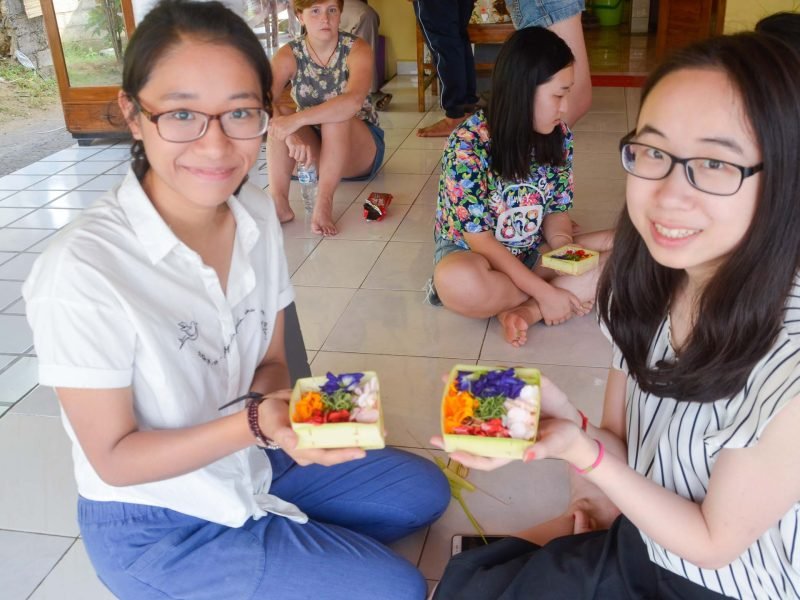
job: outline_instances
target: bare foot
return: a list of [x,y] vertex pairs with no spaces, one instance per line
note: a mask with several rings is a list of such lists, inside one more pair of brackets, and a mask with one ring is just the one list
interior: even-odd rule
[[335,236],[338,231],[332,219],[332,200],[327,202],[322,201],[318,198],[313,212],[311,226],[311,231],[316,234],[326,236]]
[[463,118],[454,118],[444,117],[444,118],[430,126],[418,129],[416,133],[417,137],[448,137],[452,132],[463,120]]
[[285,209],[276,206],[277,215],[281,223],[286,223],[291,221],[295,219],[295,214],[293,210],[287,205]]
[[608,529],[621,512],[617,508],[599,488],[570,469],[570,502],[565,512],[551,520],[540,523],[523,531],[514,535],[540,545],[544,545],[558,537]]
[[531,299],[518,306],[509,310],[498,313],[497,318],[503,328],[504,336],[505,340],[515,347],[520,347],[526,343],[527,339],[527,331],[530,326],[542,319],[541,313],[535,301]]

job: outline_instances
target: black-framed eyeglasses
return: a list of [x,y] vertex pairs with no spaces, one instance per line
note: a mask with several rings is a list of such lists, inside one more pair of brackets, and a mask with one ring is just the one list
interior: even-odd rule
[[706,193],[722,196],[729,196],[738,192],[744,179],[762,171],[765,164],[761,163],[750,167],[746,167],[718,159],[703,157],[680,158],[657,147],[632,141],[635,132],[631,132],[620,140],[620,148],[622,165],[626,172],[643,179],[652,180],[660,180],[666,178],[671,172],[676,163],[683,165],[687,181],[695,188]]
[[268,127],[269,116],[265,109],[254,107],[242,107],[214,115],[187,109],[178,109],[155,114],[143,108],[137,99],[132,99],[136,106],[143,116],[155,124],[160,137],[166,141],[180,143],[190,142],[200,138],[207,132],[210,120],[218,120],[223,132],[230,138],[240,140],[257,138],[265,134]]

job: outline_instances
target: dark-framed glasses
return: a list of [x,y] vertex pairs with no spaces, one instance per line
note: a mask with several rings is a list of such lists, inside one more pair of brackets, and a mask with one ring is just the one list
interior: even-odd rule
[[265,109],[256,107],[242,107],[214,115],[210,115],[199,111],[180,109],[154,114],[142,107],[140,101],[133,99],[135,104],[143,116],[155,124],[160,137],[166,141],[180,143],[190,142],[200,138],[207,132],[210,120],[218,120],[223,132],[230,138],[240,140],[257,138],[267,132],[269,117]]
[[705,157],[681,158],[653,146],[632,141],[634,131],[621,139],[620,146],[622,165],[626,172],[643,179],[652,180],[661,180],[669,175],[676,164],[683,165],[687,181],[695,188],[706,193],[722,196],[732,195],[739,191],[744,179],[763,170],[763,163],[747,167],[721,160]]

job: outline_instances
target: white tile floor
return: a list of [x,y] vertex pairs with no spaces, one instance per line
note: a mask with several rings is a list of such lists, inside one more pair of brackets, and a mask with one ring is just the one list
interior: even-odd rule
[[[416,113],[416,89],[409,77],[394,80],[387,87],[395,96],[389,111],[381,115],[388,145],[384,166],[371,183],[342,183],[334,201],[340,236],[324,240],[309,232],[298,190],[292,187],[291,202],[300,219],[284,227],[286,250],[297,294],[298,311],[314,373],[372,368],[381,374],[390,444],[429,454],[427,439],[437,431],[440,376],[456,362],[538,366],[561,386],[592,419],[599,419],[609,348],[591,315],[555,328],[534,327],[525,348],[517,350],[503,342],[496,321],[468,319],[424,304],[422,288],[431,271],[433,213],[442,140],[416,138],[415,127],[438,119],[442,112]],[[36,385],[36,360],[20,294],[21,283],[49,238],[106,189],[119,181],[126,168],[126,145],[72,147],[0,179],[0,480],[5,482],[0,499],[0,596],[6,599],[111,599],[94,575],[74,522],[76,491],[72,476],[69,445],[60,423],[54,393]],[[596,88],[594,109],[576,126],[576,195],[573,216],[587,230],[612,226],[623,198],[623,176],[617,153],[617,141],[632,125],[638,106],[638,90]],[[564,465],[552,462],[532,465],[516,464],[494,473],[472,473],[471,480],[482,490],[467,495],[467,501],[481,524],[490,532],[512,532],[559,513],[568,498]],[[470,530],[469,522],[455,502],[435,525],[397,545],[397,550],[416,563],[431,582],[438,579],[448,556],[451,535]],[[360,204],[370,191],[393,193],[394,200],[384,222],[368,223],[362,219]],[[251,178],[267,186],[263,155]]]

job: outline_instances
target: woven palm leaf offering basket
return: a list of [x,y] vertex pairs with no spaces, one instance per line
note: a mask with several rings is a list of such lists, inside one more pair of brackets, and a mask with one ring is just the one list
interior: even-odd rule
[[464,365],[456,365],[452,370],[442,398],[441,418],[445,452],[461,450],[478,456],[518,459],[522,458],[526,449],[535,442],[540,414],[540,371],[534,368],[510,368]]
[[599,265],[599,253],[593,250],[586,249],[574,244],[570,244],[551,251],[542,255],[542,266],[547,267],[566,274],[575,275],[579,275],[595,268]]
[[327,448],[360,447],[366,449],[379,449],[385,447],[383,432],[383,418],[380,399],[378,378],[375,372],[366,371],[335,375],[329,372],[323,377],[300,378],[296,383],[291,396],[290,405],[291,426],[299,438],[297,448]]

